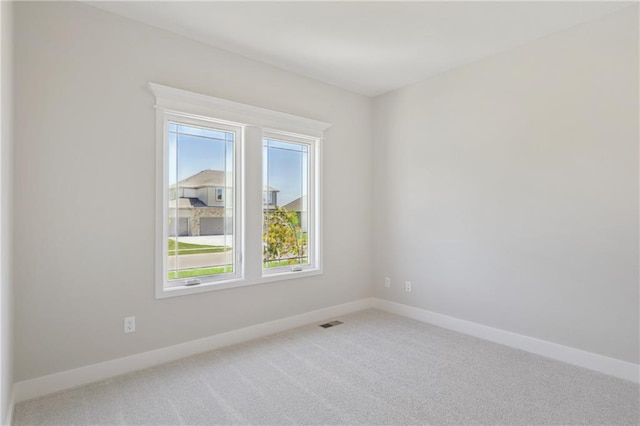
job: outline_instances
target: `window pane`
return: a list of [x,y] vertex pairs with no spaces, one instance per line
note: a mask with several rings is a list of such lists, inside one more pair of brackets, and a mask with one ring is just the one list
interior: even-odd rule
[[233,205],[234,183],[233,177],[235,133],[218,129],[188,125],[181,123],[169,123],[169,133],[168,172],[169,176],[168,199],[169,220],[168,227],[168,280],[195,278],[234,272],[233,221]]
[[308,199],[309,173],[308,166],[309,158],[308,145],[265,138],[263,144],[263,268],[285,267],[295,265],[309,265],[308,240]]

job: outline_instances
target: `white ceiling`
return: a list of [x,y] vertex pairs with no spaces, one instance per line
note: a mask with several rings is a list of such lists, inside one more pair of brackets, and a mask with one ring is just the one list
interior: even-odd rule
[[521,44],[602,16],[633,4],[628,2],[335,2],[154,2],[95,2],[91,4],[102,9],[174,32],[235,53],[368,96],[375,96],[402,87],[456,67],[506,50]]

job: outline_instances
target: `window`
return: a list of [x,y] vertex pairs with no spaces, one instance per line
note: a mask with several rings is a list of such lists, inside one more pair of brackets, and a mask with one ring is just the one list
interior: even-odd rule
[[314,239],[313,215],[310,215],[309,201],[314,198],[312,181],[313,171],[313,141],[265,133],[263,140],[263,185],[270,189],[269,194],[276,194],[276,187],[280,198],[267,197],[268,202],[263,209],[263,268],[266,272],[282,272],[287,270],[298,271],[314,267],[313,257]]
[[330,124],[149,83],[150,89],[156,95],[157,133],[156,178],[157,182],[156,237],[156,297],[167,297],[320,274],[321,270],[320,161],[323,132]]
[[[166,113],[163,118],[166,131],[167,155],[164,162],[167,169],[167,234],[165,239],[167,248],[165,288],[192,286],[209,282],[222,281],[240,277],[236,254],[241,250],[241,241],[237,240],[235,230],[240,226],[233,201],[236,190],[236,151],[242,128],[225,124]],[[227,201],[223,202],[223,191],[228,193]]]

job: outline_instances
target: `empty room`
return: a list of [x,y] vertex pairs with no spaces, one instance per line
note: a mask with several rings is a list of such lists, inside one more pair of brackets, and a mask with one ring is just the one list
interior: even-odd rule
[[640,424],[640,161],[639,6],[637,2],[454,2],[175,2],[1,1],[0,6],[0,344],[0,420],[3,425],[423,425],[636,425]]

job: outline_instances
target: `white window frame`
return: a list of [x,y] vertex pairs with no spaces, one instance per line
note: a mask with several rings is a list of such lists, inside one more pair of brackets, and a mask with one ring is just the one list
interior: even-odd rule
[[[322,274],[322,144],[325,132],[332,124],[315,120],[173,88],[149,82],[149,88],[156,98],[156,270],[155,289],[156,299],[279,281]],[[234,240],[237,269],[231,278],[227,273],[222,279],[215,279],[193,286],[166,287],[167,273],[166,267],[168,231],[167,227],[168,169],[166,158],[168,145],[168,129],[166,117],[181,117],[186,120],[212,123],[212,127],[223,126],[242,129],[239,139],[235,141],[235,161]],[[310,265],[300,271],[284,270],[263,270],[262,255],[263,186],[262,177],[262,162],[263,138],[266,134],[284,140],[302,140],[310,144],[310,188],[315,194],[308,194],[310,215],[309,228],[313,227],[314,238],[310,240],[309,255]]]
[[263,268],[262,273],[262,277],[272,277],[285,276],[293,273],[319,271],[321,267],[321,260],[319,256],[321,249],[319,238],[320,234],[320,228],[318,218],[320,216],[317,210],[318,198],[316,194],[319,192],[319,176],[316,170],[319,170],[320,142],[319,138],[305,137],[274,131],[265,130],[263,133],[263,139],[270,139],[287,143],[302,144],[308,146],[308,189],[307,198],[308,202],[307,223],[307,236],[308,240],[307,255],[309,263],[304,265],[299,265],[268,268]]
[[[163,209],[158,236],[162,234],[159,240],[157,249],[162,251],[161,263],[162,285],[163,293],[190,293],[194,282],[199,287],[217,286],[222,287],[230,285],[241,280],[243,276],[241,257],[243,248],[242,227],[242,203],[243,199],[242,188],[242,144],[244,127],[203,117],[182,113],[178,113],[158,108],[157,113],[157,119],[162,127],[162,143],[158,143],[162,158],[162,176],[158,181],[162,188],[162,201]],[[184,278],[169,280],[167,275],[168,247],[167,242],[169,237],[168,222],[168,209],[169,165],[167,160],[169,133],[169,123],[206,128],[234,133],[234,164],[232,181],[233,197],[232,245],[234,252],[234,272],[190,278]]]

